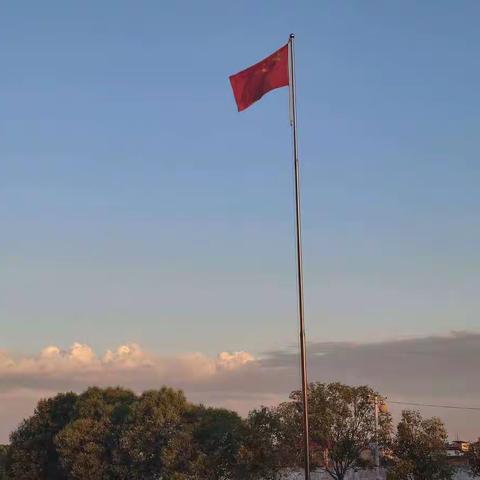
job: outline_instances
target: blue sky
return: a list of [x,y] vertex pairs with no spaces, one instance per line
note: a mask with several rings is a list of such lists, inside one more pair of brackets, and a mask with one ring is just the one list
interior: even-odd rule
[[247,111],[237,114],[227,77],[268,55],[287,41],[289,32],[296,32],[300,143],[302,170],[307,332],[311,341],[361,341],[443,333],[452,330],[478,330],[480,245],[479,95],[480,59],[478,53],[480,4],[475,1],[393,1],[137,2],[116,0],[97,2],[3,2],[0,19],[0,349],[30,353],[52,343],[66,347],[78,340],[100,350],[132,340],[157,352],[264,351],[297,342],[291,150],[286,88],[271,93]]

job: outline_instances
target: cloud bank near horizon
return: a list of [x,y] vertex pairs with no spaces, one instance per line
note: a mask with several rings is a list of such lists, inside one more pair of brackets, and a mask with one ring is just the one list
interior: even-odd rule
[[[232,408],[245,415],[250,409],[262,404],[273,405],[287,398],[290,391],[298,387],[299,380],[298,353],[290,349],[268,352],[256,358],[249,352],[222,352],[214,358],[197,352],[169,357],[145,351],[137,344],[125,344],[98,356],[89,345],[74,343],[67,351],[53,345],[45,348],[36,356],[22,356],[0,350],[0,442],[5,442],[10,431],[26,416],[30,415],[38,399],[62,391],[81,391],[91,385],[121,385],[139,391],[159,387],[164,384],[183,389],[192,401]],[[462,405],[480,405],[480,334],[471,332],[453,332],[448,335],[357,344],[344,342],[314,343],[309,345],[309,374],[312,381],[339,381],[351,384],[369,384],[393,400]],[[461,435],[472,439],[480,436],[480,412],[425,409],[423,415],[437,415],[445,420],[452,436]],[[398,413],[401,407],[392,406],[393,413]]]

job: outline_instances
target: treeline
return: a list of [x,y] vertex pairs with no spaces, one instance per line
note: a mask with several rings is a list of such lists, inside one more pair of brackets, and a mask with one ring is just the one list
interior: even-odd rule
[[[243,420],[237,413],[225,409],[209,408],[188,402],[183,393],[166,387],[137,395],[123,388],[99,388],[93,387],[81,394],[67,393],[40,401],[33,415],[27,419],[11,434],[10,445],[0,448],[0,478],[12,480],[278,480],[290,470],[295,470],[302,464],[301,399],[299,392],[292,392],[289,401],[272,408],[263,407],[253,411]],[[377,443],[384,453],[382,461],[388,463],[391,479],[427,480],[450,479],[452,472],[446,461],[445,443],[448,436],[440,419],[422,419],[418,412],[405,411],[394,435],[391,414],[380,408],[377,432],[375,426],[374,397],[381,398],[369,387],[352,387],[336,383],[329,384],[313,383],[309,391],[311,455],[314,468],[323,468],[334,480],[342,480],[350,469],[373,467],[372,449]]]

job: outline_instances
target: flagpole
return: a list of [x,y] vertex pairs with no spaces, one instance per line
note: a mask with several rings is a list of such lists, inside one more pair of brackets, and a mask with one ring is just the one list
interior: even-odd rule
[[307,371],[304,308],[303,276],[302,253],[301,228],[300,187],[300,178],[298,152],[297,118],[296,107],[295,70],[294,40],[295,35],[290,33],[288,45],[289,87],[290,113],[290,121],[292,129],[294,173],[295,179],[295,214],[296,236],[297,273],[298,291],[298,307],[300,327],[299,331],[300,339],[300,349],[302,392],[303,414],[304,465],[305,473],[305,480],[310,480],[309,428],[308,409],[308,388]]

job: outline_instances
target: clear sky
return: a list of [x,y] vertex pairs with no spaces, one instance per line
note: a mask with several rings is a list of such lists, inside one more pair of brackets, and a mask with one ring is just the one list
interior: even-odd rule
[[237,113],[227,76],[254,63],[284,44],[290,32],[296,32],[300,143],[302,170],[307,332],[311,341],[362,341],[439,334],[454,330],[478,330],[480,246],[480,166],[479,159],[480,3],[474,0],[385,1],[176,1],[2,1],[0,23],[0,349],[31,354],[52,343],[66,348],[77,340],[100,350],[131,341],[159,353],[236,351],[262,352],[297,342],[291,150],[286,89],[274,91],[244,113]]

